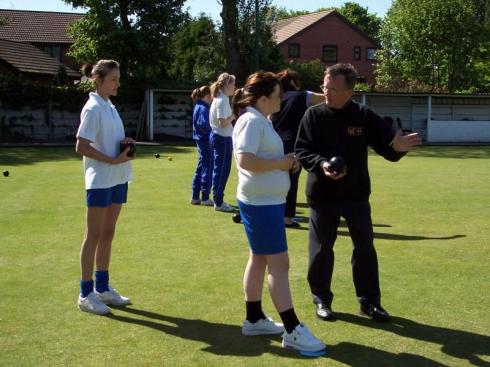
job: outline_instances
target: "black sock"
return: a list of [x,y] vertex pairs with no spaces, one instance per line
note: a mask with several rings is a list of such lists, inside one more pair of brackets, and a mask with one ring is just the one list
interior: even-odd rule
[[246,318],[249,322],[254,323],[261,319],[265,319],[266,317],[262,310],[261,304],[261,300],[257,301],[250,302],[246,301]]
[[291,333],[296,327],[296,326],[300,324],[300,322],[297,317],[295,313],[294,308],[292,308],[285,311],[284,311],[279,314],[283,323],[287,333]]

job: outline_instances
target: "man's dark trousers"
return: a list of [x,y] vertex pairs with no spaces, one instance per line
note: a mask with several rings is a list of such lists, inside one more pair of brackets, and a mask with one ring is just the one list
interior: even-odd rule
[[351,261],[354,284],[359,302],[363,304],[380,304],[380,293],[377,256],[373,243],[373,235],[370,205],[368,201],[362,202],[348,202],[311,205],[310,211],[309,248],[309,259],[308,280],[314,303],[330,305],[333,299],[333,294],[331,290],[331,284],[334,262],[334,253],[333,248],[337,235],[337,231],[341,217],[345,218],[353,244],[353,251]]

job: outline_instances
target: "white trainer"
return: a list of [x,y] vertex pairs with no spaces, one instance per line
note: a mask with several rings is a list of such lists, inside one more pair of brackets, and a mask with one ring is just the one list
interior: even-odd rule
[[225,202],[224,202],[220,205],[222,206],[217,206],[215,203],[214,207],[216,211],[226,212],[230,213],[231,212],[235,212],[235,208],[229,204]]
[[212,199],[208,199],[208,200],[201,201],[201,205],[206,206],[214,206],[214,201]]
[[283,333],[285,329],[284,328],[283,324],[279,323],[275,323],[269,316],[264,319],[259,319],[257,322],[253,323],[247,320],[244,321],[242,328],[242,335],[248,336],[265,335],[270,335]]
[[300,324],[290,333],[284,332],[283,336],[282,345],[284,348],[288,348],[297,350],[300,352],[317,352],[324,351],[326,347],[325,343],[315,337],[304,324]]
[[131,304],[131,303],[130,299],[119,294],[117,290],[109,286],[109,290],[101,293],[94,291],[99,300],[105,304],[117,306],[122,306]]
[[103,315],[112,313],[112,309],[99,300],[99,299],[93,291],[88,296],[84,298],[80,295],[79,296],[77,304],[79,309],[82,311],[91,313],[99,315]]
[[201,200],[199,199],[190,199],[190,204],[193,205],[199,205],[201,204]]

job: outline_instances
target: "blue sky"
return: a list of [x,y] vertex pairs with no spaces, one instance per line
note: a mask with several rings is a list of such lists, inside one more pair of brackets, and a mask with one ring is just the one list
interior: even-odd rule
[[[70,6],[65,4],[62,0],[0,0],[0,9],[30,10],[58,11],[63,12],[83,12],[83,9],[74,9]],[[339,7],[347,1],[341,0],[331,0],[327,1],[315,0],[273,0],[273,4],[293,10],[305,10],[312,11],[322,7],[327,7],[334,6]],[[185,6],[189,8],[189,12],[194,16],[202,12],[210,15],[216,20],[220,19],[220,14],[221,7],[217,0],[187,0]],[[380,16],[384,16],[391,4],[393,0],[350,0],[368,8],[371,13],[376,13]]]

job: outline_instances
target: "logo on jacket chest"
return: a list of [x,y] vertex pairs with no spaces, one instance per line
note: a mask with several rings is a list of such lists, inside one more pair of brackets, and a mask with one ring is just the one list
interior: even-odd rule
[[362,136],[364,135],[364,131],[363,127],[355,126],[350,126],[347,128],[347,132],[349,136],[354,137],[358,136]]

